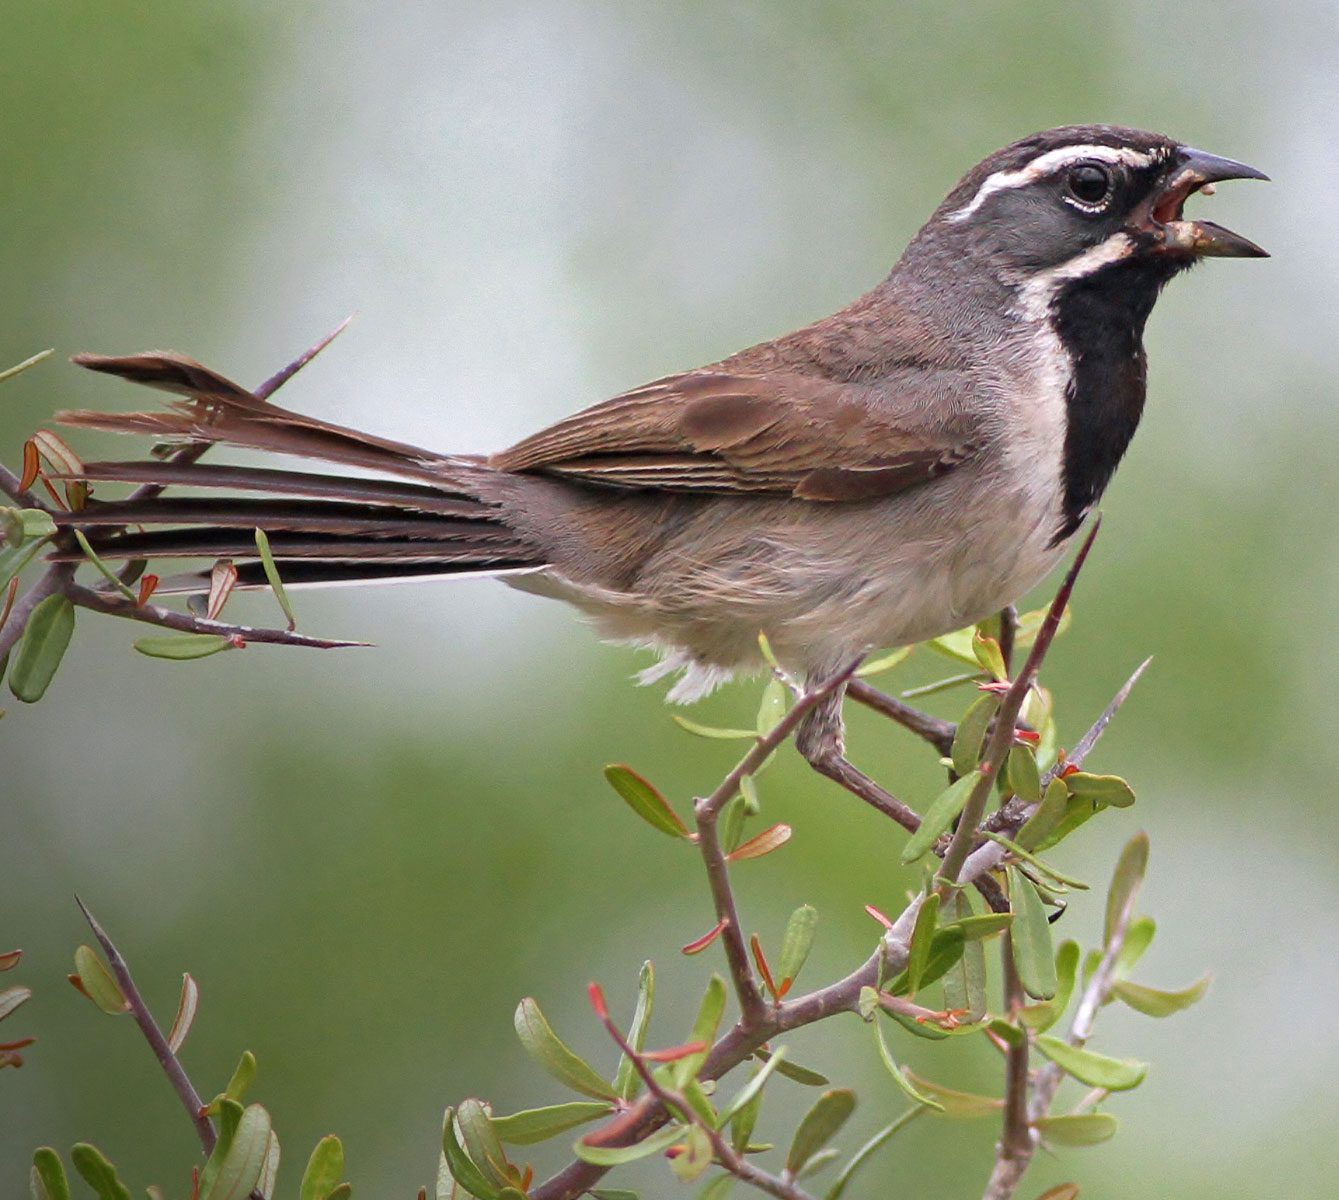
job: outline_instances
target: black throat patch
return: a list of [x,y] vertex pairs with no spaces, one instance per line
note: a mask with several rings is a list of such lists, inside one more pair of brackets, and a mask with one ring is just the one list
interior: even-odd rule
[[1051,544],[1056,545],[1071,536],[1103,493],[1136,430],[1144,405],[1146,390],[1146,357],[1142,341],[1146,320],[1163,285],[1184,266],[1174,261],[1139,258],[1111,265],[1089,276],[1068,282],[1057,295],[1051,309],[1051,323],[1073,362],[1072,375],[1066,394],[1067,423],[1063,467],[1063,518]]

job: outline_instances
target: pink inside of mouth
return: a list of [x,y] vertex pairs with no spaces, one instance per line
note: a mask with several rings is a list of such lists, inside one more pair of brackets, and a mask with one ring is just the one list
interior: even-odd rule
[[1159,224],[1165,224],[1181,219],[1182,209],[1187,198],[1199,188],[1199,183],[1193,180],[1171,186],[1154,204],[1151,214],[1153,221]]

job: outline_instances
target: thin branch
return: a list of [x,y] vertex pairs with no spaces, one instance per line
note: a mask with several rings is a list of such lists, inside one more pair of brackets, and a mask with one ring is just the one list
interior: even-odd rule
[[1055,596],[1023,666],[1014,679],[999,708],[993,730],[979,768],[979,776],[966,802],[937,877],[941,889],[946,892],[956,884],[978,831],[991,790],[1013,744],[1017,720],[1023,704],[1056,633],[1078,577],[1100,527],[1100,515],[1092,524]]
[[320,638],[287,630],[233,624],[202,618],[149,604],[137,605],[107,592],[70,583],[63,590],[76,605],[110,615],[184,632],[219,636],[247,643],[266,643],[324,649],[367,646],[367,642]]
[[928,742],[943,756],[949,754],[956,729],[954,723],[921,711],[883,692],[862,679],[852,679],[846,689],[847,695],[859,703],[887,717]]
[[[1016,1045],[1010,1044],[1006,1049],[1004,1113],[1001,1139],[997,1152],[997,1159],[1013,1160],[1030,1158],[1033,1148],[1032,1134],[1028,1126],[1029,1068],[1029,1045],[1025,1038]],[[1004,995],[1006,1010],[1011,1016],[1025,1004],[1024,991],[1013,960],[1012,936],[1007,930],[1001,941],[1001,949]]]
[[756,1167],[744,1159],[713,1125],[702,1120],[683,1095],[664,1086],[656,1077],[642,1054],[633,1049],[606,1013],[602,1011],[599,1016],[610,1036],[630,1061],[652,1095],[666,1111],[676,1112],[685,1123],[695,1125],[706,1134],[716,1159],[727,1172],[780,1200],[813,1200],[808,1194],[790,1182]]
[[741,1024],[748,1028],[759,1021],[767,1009],[750,963],[729,878],[728,866],[719,840],[717,824],[720,813],[738,791],[742,780],[756,772],[766,760],[792,733],[810,711],[850,679],[861,661],[857,659],[820,685],[802,692],[782,718],[767,734],[763,735],[710,795],[694,802],[694,814],[699,844],[718,920],[723,923],[721,937],[734,987],[741,1008]]
[[213,1125],[203,1111],[205,1106],[177,1056],[171,1048],[138,989],[123,957],[84,903],[76,895],[75,900],[107,959],[110,967],[129,1005],[131,1013],[194,1125],[204,1153],[208,1156],[213,1151],[217,1138]]
[[857,768],[843,755],[838,754],[809,760],[814,769],[910,832],[919,828],[920,819],[914,810]]

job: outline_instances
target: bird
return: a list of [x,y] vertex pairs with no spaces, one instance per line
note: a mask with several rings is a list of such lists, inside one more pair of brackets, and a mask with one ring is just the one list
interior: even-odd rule
[[[969,169],[918,232],[885,278],[837,313],[702,367],[659,378],[571,415],[492,455],[439,453],[284,410],[181,354],[76,355],[79,365],[174,394],[166,407],[146,412],[67,411],[56,418],[69,426],[136,434],[199,448],[220,444],[332,464],[346,473],[155,459],[81,464],[83,480],[213,490],[89,502],[57,521],[81,529],[100,558],[118,561],[207,556],[234,559],[241,588],[267,585],[252,531],[264,529],[285,584],[323,584],[482,574],[577,607],[606,639],[652,648],[661,656],[642,681],[678,676],[667,698],[692,702],[734,675],[765,670],[761,633],[780,667],[813,685],[876,648],[910,645],[977,622],[1006,607],[1040,582],[1062,557],[1104,492],[1138,425],[1146,397],[1145,322],[1166,283],[1206,257],[1268,257],[1259,246],[1219,225],[1183,216],[1188,198],[1224,180],[1269,178],[1256,168],[1141,130],[1096,123],[1055,128],[1016,140]],[[796,744],[814,767],[836,778],[845,769],[839,693],[807,715]],[[208,571],[165,580],[159,591],[202,591]]]

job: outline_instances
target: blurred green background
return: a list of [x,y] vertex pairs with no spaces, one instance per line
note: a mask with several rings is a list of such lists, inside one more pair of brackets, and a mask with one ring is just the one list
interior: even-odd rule
[[[1334,802],[1335,582],[1336,183],[1332,117],[1339,93],[1339,12],[1334,4],[790,3],[254,3],[101,5],[58,0],[3,8],[0,356],[176,347],[243,381],[258,381],[352,311],[355,326],[283,393],[286,404],[444,450],[486,450],[628,385],[732,351],[828,312],[873,283],[959,174],[996,146],[1039,127],[1095,119],[1150,127],[1268,169],[1276,184],[1225,186],[1212,214],[1273,250],[1270,262],[1211,264],[1174,286],[1151,322],[1151,405],[1106,504],[1106,526],[1048,673],[1070,743],[1142,656],[1156,661],[1093,763],[1129,775],[1142,800],[1067,844],[1064,863],[1103,880],[1120,840],[1142,826],[1154,841],[1147,905],[1162,927],[1142,977],[1169,987],[1215,971],[1205,1004],[1166,1023],[1108,1009],[1095,1046],[1153,1061],[1144,1088],[1110,1104],[1125,1126],[1111,1145],[1039,1160],[1022,1194],[1074,1177],[1086,1198],[1320,1194],[1339,1168],[1339,1042],[1328,1002],[1339,982],[1339,811]],[[200,981],[203,1007],[184,1058],[209,1095],[248,1046],[287,1152],[281,1195],[319,1134],[341,1133],[359,1195],[404,1198],[433,1177],[441,1107],[475,1094],[506,1110],[561,1098],[512,1037],[512,1006],[531,993],[574,1044],[613,1065],[584,1004],[584,983],[597,977],[626,1012],[643,956],[661,969],[660,1041],[686,1028],[708,964],[676,950],[711,924],[708,895],[691,855],[632,820],[599,778],[603,762],[628,759],[682,803],[720,777],[735,748],[692,740],[671,724],[656,689],[634,689],[635,653],[599,645],[568,612],[486,581],[296,596],[304,629],[375,640],[377,649],[323,653],[263,648],[180,665],[135,656],[128,625],[82,618],[72,657],[39,709],[12,704],[0,728],[0,946],[27,950],[16,976],[38,995],[5,1029],[40,1035],[23,1069],[0,1078],[0,1194],[21,1193],[32,1146],[96,1140],[133,1180],[184,1194],[194,1135],[131,1024],[102,1017],[62,981],[83,930],[71,898],[76,889],[112,931],[166,1021],[184,968]],[[775,941],[791,908],[807,900],[823,914],[808,980],[841,974],[869,953],[876,932],[862,905],[898,906],[897,832],[800,767],[792,753],[761,784],[768,817],[796,825],[791,846],[738,872],[746,924]],[[948,1198],[978,1194],[992,1155],[993,1125],[921,1121],[881,1156],[854,1194]],[[795,1055],[861,1092],[848,1147],[903,1106],[854,1018],[791,1039]],[[14,464],[24,436],[56,406],[143,399],[56,361],[3,388],[0,456]],[[939,777],[920,745],[859,713],[850,740],[855,760],[919,803]],[[901,1053],[937,1078],[985,1089],[999,1073],[982,1048],[929,1048],[902,1038]],[[737,685],[701,707],[699,719],[747,720],[757,686]],[[760,1131],[780,1139],[804,1093],[782,1083]],[[1063,922],[1091,938],[1101,903],[1091,900]],[[276,617],[268,596],[234,600],[238,616]],[[680,1191],[658,1166],[645,1195]],[[563,1141],[533,1155],[541,1168],[559,1163]],[[912,659],[907,683],[943,670]]]

